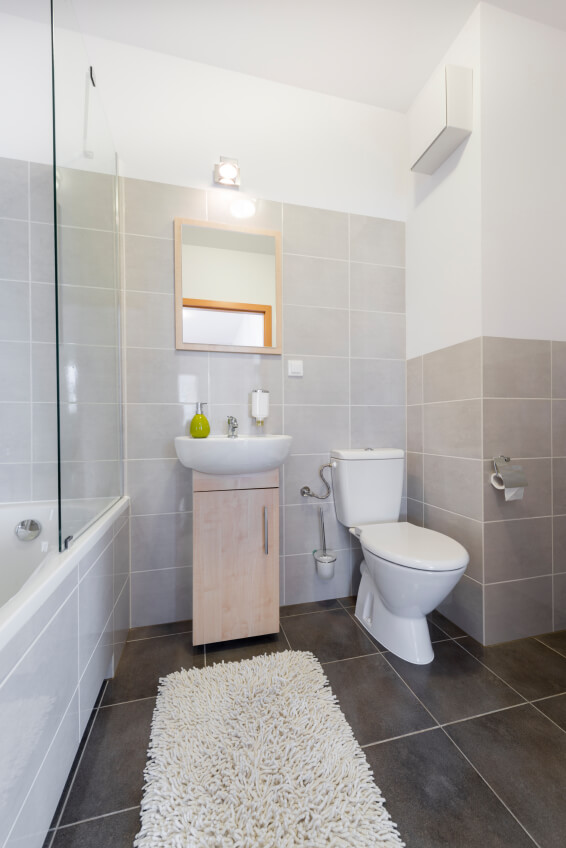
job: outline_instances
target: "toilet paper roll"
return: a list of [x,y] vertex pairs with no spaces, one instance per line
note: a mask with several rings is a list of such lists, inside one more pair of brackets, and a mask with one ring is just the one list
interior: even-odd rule
[[490,480],[493,487],[499,490],[503,490],[505,494],[505,501],[519,500],[523,498],[524,494],[524,487],[506,487],[499,475],[492,473]]

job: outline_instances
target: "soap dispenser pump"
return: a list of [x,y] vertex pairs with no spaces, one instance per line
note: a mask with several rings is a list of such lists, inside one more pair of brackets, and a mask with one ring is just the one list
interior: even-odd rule
[[190,435],[194,438],[206,438],[210,433],[210,425],[203,411],[204,402],[197,402],[196,407],[196,412],[190,423]]

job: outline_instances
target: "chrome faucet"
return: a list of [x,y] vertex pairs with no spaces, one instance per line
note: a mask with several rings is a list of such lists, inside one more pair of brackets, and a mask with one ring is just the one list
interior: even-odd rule
[[228,416],[228,438],[237,438],[238,434],[238,424],[237,419],[233,416]]

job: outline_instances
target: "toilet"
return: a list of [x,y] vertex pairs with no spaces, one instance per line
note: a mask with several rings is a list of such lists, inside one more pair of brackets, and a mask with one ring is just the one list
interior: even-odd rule
[[399,449],[365,449],[332,450],[331,455],[331,468],[336,514],[339,521],[358,537],[363,551],[362,575],[355,611],[356,617],[378,642],[402,659],[418,664],[429,664],[434,658],[426,617],[451,591],[465,572],[469,559],[468,553],[462,545],[442,533],[398,521],[403,487],[404,451]]

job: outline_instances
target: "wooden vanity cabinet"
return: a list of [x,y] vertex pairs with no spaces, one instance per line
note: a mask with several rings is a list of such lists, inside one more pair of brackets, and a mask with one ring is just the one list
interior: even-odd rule
[[193,471],[193,644],[197,645],[279,632],[279,473],[277,469],[269,472],[238,476],[209,475]]

